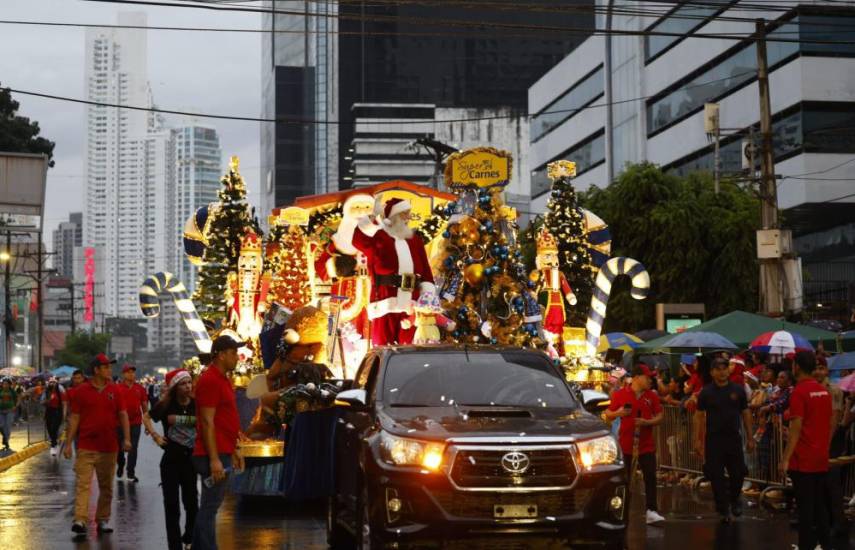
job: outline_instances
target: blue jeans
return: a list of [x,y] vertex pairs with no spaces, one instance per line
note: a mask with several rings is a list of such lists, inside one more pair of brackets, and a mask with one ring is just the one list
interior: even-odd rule
[[[216,518],[218,510],[224,499],[229,480],[225,480],[210,487],[201,484],[201,500],[194,524],[192,547],[195,550],[217,550],[216,535]],[[210,466],[208,456],[193,456],[193,463],[197,473],[203,481],[210,476]],[[220,454],[219,458],[224,468],[231,468],[231,456],[226,454]]]
[[6,411],[0,411],[0,434],[2,434],[2,442],[4,447],[9,445],[9,441],[10,437],[12,424],[14,420],[15,413],[14,409]]

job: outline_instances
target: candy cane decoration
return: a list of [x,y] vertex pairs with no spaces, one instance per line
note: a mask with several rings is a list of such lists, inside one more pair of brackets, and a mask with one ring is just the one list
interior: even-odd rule
[[199,316],[186,288],[181,281],[168,272],[159,272],[148,277],[140,288],[139,295],[140,308],[144,316],[150,318],[158,317],[160,311],[159,294],[163,291],[169,292],[172,296],[179,311],[198,348],[201,353],[209,353],[212,343],[204,323]]
[[589,356],[595,356],[597,351],[612,285],[617,276],[625,275],[629,277],[632,283],[631,294],[634,299],[641,300],[647,297],[650,287],[650,277],[644,266],[636,260],[624,257],[616,257],[608,260],[601,268],[597,276],[586,326],[587,351]]

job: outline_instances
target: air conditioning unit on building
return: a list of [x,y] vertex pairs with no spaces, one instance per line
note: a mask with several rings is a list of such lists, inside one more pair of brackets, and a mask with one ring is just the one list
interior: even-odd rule
[[770,229],[768,230],[757,230],[757,255],[758,259],[772,259],[779,258],[792,253],[792,235],[790,230]]

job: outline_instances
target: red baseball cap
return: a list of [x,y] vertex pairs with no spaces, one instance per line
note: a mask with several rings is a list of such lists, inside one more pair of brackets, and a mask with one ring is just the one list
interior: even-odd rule
[[134,365],[127,363],[125,363],[122,367],[122,373],[123,373],[130,371],[136,371],[136,367]]
[[108,365],[116,363],[116,359],[110,359],[107,355],[103,353],[99,353],[91,362],[91,366],[96,367],[94,366]]
[[654,378],[658,375],[655,369],[651,369],[647,364],[643,363],[638,363],[633,367],[631,372],[631,376],[638,376],[642,375]]

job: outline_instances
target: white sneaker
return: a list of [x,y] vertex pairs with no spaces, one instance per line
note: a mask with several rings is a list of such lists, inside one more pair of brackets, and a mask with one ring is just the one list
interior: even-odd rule
[[57,447],[51,447],[50,450],[50,456],[55,457],[56,455],[57,457],[58,451]]
[[653,510],[646,510],[646,524],[653,524],[665,521],[665,518],[657,512]]

